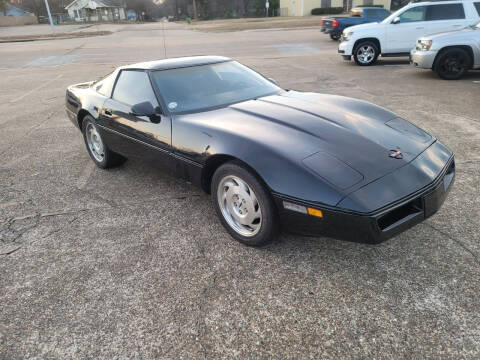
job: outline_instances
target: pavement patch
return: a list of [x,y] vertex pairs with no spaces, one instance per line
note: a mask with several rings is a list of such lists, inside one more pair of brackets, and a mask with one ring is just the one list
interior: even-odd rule
[[55,66],[59,65],[70,64],[74,62],[77,57],[76,55],[62,55],[60,56],[53,56],[38,58],[25,64],[25,67],[32,67],[51,66]]
[[289,44],[284,44],[274,45],[278,52],[282,54],[296,55],[297,54],[304,54],[316,52],[318,52],[321,50],[311,45],[313,44],[303,43],[287,43]]

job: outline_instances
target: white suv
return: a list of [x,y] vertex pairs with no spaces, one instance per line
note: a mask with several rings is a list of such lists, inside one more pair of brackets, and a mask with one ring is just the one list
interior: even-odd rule
[[350,60],[352,55],[357,65],[367,66],[375,63],[379,55],[383,57],[394,56],[409,56],[411,49],[415,47],[417,39],[426,35],[458,29],[477,23],[480,19],[480,0],[458,0],[454,1],[435,1],[410,3],[380,22],[359,25],[347,28],[343,32],[338,51],[346,60]]
[[441,78],[448,80],[455,80],[460,78],[470,69],[480,69],[480,21],[477,25],[460,30],[436,34],[420,38],[417,42],[416,48],[411,51],[411,62],[417,67],[434,70]]

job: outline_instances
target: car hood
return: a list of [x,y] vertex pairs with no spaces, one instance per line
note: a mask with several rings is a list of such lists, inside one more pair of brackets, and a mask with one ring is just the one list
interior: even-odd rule
[[427,36],[421,38],[421,40],[457,40],[466,40],[472,38],[477,38],[480,34],[480,30],[475,30],[470,27],[467,27],[462,29],[454,31],[443,32],[434,34]]
[[[337,167],[341,161],[347,167],[337,174],[337,179],[342,185],[335,184],[335,179],[325,179],[343,191],[356,184],[367,183],[379,178],[409,163],[433,143],[435,139],[424,131],[393,113],[385,109],[367,102],[339,96],[290,91],[280,94],[249,101],[229,106],[231,110],[241,112],[246,115],[245,122],[250,118],[256,132],[261,141],[277,148],[292,160],[300,163],[322,178],[322,173],[330,171],[324,167]],[[391,157],[392,151],[402,151],[398,158]],[[347,182],[345,176],[351,178]]]
[[370,22],[372,23],[368,23],[356,25],[348,28],[349,33],[350,32],[359,32],[363,33],[364,32],[375,31],[379,31],[380,28],[384,28],[385,25],[380,22]]

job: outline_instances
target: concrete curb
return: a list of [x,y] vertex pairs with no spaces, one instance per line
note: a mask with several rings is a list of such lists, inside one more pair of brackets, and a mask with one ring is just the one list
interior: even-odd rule
[[88,37],[109,35],[114,32],[108,31],[93,31],[91,32],[65,33],[62,33],[54,36],[50,35],[39,36],[35,37],[35,35],[30,35],[15,37],[8,37],[0,38],[0,43],[28,42],[35,41],[50,40],[54,40],[67,39]]

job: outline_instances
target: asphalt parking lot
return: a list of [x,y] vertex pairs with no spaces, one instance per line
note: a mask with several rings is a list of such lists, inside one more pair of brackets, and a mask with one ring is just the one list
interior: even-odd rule
[[88,38],[0,44],[0,359],[41,358],[161,358],[165,359],[234,358],[330,358],[334,359],[385,358],[480,358],[480,112],[480,72],[472,72],[460,81],[440,81],[433,72],[412,69],[404,59],[381,60],[377,66],[362,68],[343,61],[336,53],[336,44],[316,28],[283,30],[279,29],[218,33],[193,32],[178,24],[166,24],[167,57],[210,54],[230,56],[277,80],[284,88],[338,94],[367,100],[388,108],[433,134],[456,153],[456,183],[442,209],[429,220],[378,246],[283,233],[278,242],[262,249],[248,248],[232,240],[217,219],[209,197],[200,190],[138,162],[126,162],[124,166],[108,171],[95,168],[87,153],[80,132],[68,121],[63,108],[66,85],[98,78],[121,64],[164,58],[161,24],[115,26],[113,35]]

